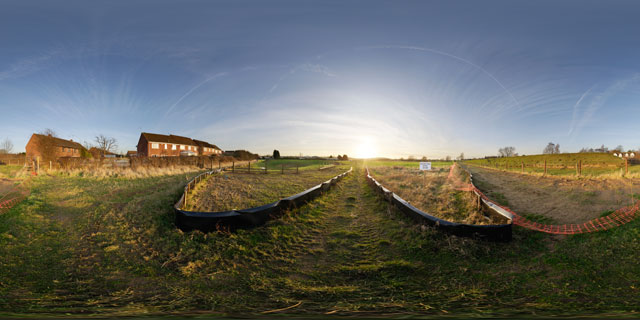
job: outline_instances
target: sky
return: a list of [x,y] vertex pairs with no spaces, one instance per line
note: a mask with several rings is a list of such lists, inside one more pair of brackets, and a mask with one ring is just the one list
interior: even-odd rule
[[141,132],[181,135],[208,141],[226,150],[244,149],[264,155],[278,149],[282,155],[335,155],[433,158],[496,155],[500,147],[514,146],[519,154],[539,154],[549,142],[558,143],[562,152],[577,152],[583,147],[623,145],[627,149],[640,149],[640,1],[157,1],[5,1],[0,2],[0,138],[14,142],[14,152],[22,152],[31,134],[50,127],[62,138],[91,143],[100,133],[117,139],[119,151],[134,150]]

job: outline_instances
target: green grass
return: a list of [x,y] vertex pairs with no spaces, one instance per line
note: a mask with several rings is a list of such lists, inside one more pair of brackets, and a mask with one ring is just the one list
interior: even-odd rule
[[264,168],[266,162],[268,170],[280,170],[283,165],[285,169],[299,167],[300,170],[311,170],[338,163],[342,164],[349,163],[349,161],[328,160],[302,159],[271,159],[267,160],[260,160],[256,163],[251,165],[254,166]]
[[[412,161],[408,160],[404,161],[398,160],[364,160],[365,165],[369,167],[394,166],[401,167],[405,167],[419,169],[419,163],[422,161],[418,160]],[[427,160],[432,163],[432,168],[449,168],[453,163],[453,161],[433,161]]]
[[20,165],[0,165],[0,178],[10,178],[14,177],[17,172],[24,167]]
[[4,315],[31,316],[76,314],[111,316],[170,314],[199,314],[259,316],[265,311],[295,306],[282,313],[323,316],[327,312],[337,315],[368,316],[413,314],[462,317],[477,316],[613,315],[636,314],[640,301],[640,269],[637,262],[640,249],[640,219],[606,232],[558,237],[514,227],[514,240],[509,243],[492,243],[448,236],[428,228],[421,227],[385,202],[367,185],[362,168],[358,169],[320,198],[260,228],[232,233],[183,233],[174,227],[172,205],[179,197],[187,180],[197,173],[143,178],[50,176],[39,176],[33,179],[30,197],[0,217],[0,310]]
[[[467,160],[465,163],[515,172],[522,172],[522,166],[524,163],[524,172],[528,173],[543,174],[545,159],[547,163],[547,174],[559,176],[576,176],[576,164],[582,160],[582,176],[606,176],[615,177],[622,176],[624,172],[624,160],[605,153],[568,153],[566,154],[540,155],[522,156],[501,158],[481,159]],[[632,175],[640,173],[640,165],[633,165],[629,164],[629,174]]]

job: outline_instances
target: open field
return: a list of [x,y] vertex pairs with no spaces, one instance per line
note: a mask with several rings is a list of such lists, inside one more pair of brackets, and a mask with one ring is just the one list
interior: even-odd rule
[[535,176],[484,168],[476,166],[466,166],[474,176],[474,184],[489,197],[519,213],[540,215],[561,224],[580,223],[596,218],[622,207],[630,205],[640,198],[640,179],[585,179],[577,180],[554,176]]
[[22,165],[0,165],[0,178],[14,178],[15,176],[23,167]]
[[[468,160],[463,163],[474,165],[493,168],[508,171],[526,173],[537,175],[544,174],[545,161],[546,159],[547,175],[565,176],[577,176],[576,166],[580,160],[582,163],[582,171],[580,176],[595,177],[622,177],[625,173],[625,160],[619,158],[607,153],[568,153],[564,154],[555,154],[523,156],[500,158],[480,159]],[[630,162],[628,168],[629,172],[629,176],[640,176],[640,165],[634,164]]]
[[640,271],[637,260],[640,249],[640,219],[605,232],[568,236],[553,236],[514,227],[514,240],[508,243],[491,243],[449,236],[418,225],[378,197],[367,184],[361,166],[320,198],[259,228],[231,233],[183,233],[173,225],[173,204],[179,197],[186,182],[197,173],[135,178],[113,177],[100,178],[59,175],[35,177],[30,183],[31,193],[27,199],[0,217],[0,311],[5,315],[33,316],[73,314],[111,316],[170,314],[184,315],[208,313],[258,316],[277,309],[291,308],[268,314],[380,316],[441,315],[462,317],[475,316],[589,315],[610,316],[637,315],[640,298]]
[[[364,160],[364,164],[369,167],[379,167],[383,166],[398,167],[419,168],[420,160],[409,161],[409,160],[404,161],[398,160]],[[432,163],[432,168],[443,169],[448,169],[453,163],[453,161],[431,161],[427,160]]]
[[266,163],[268,170],[280,170],[284,166],[285,169],[289,169],[298,167],[301,170],[312,170],[334,164],[343,164],[348,163],[348,161],[328,160],[310,160],[288,159],[270,159],[268,160],[261,160],[255,163],[256,167],[264,168]]
[[348,170],[348,166],[335,166],[321,171],[314,165],[315,169],[300,170],[298,174],[288,172],[284,174],[276,173],[264,174],[260,172],[251,174],[225,172],[209,176],[202,181],[188,194],[186,211],[215,212],[250,208],[264,205],[301,192],[336,176]]
[[469,192],[457,190],[447,182],[448,171],[438,171],[423,172],[416,168],[402,167],[372,167],[369,172],[377,181],[419,209],[429,214],[445,220],[462,223],[483,225],[492,224],[506,224],[508,219],[496,217],[492,219],[484,215],[476,205],[476,197]]

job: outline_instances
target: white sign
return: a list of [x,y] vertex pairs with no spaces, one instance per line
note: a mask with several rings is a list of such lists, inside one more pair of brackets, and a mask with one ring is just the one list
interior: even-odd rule
[[431,162],[420,162],[420,170],[431,170]]

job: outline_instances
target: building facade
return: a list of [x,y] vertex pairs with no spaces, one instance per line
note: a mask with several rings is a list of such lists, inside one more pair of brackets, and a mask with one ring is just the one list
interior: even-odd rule
[[66,140],[49,135],[33,134],[29,140],[25,148],[26,152],[27,161],[36,161],[46,159],[53,160],[66,157],[73,158],[81,158],[82,152],[85,148],[80,144],[71,140]]
[[142,132],[137,147],[137,156],[146,157],[184,156],[209,155],[220,154],[223,152],[214,145],[210,144],[206,142],[185,137],[173,135],[167,135],[148,133]]

